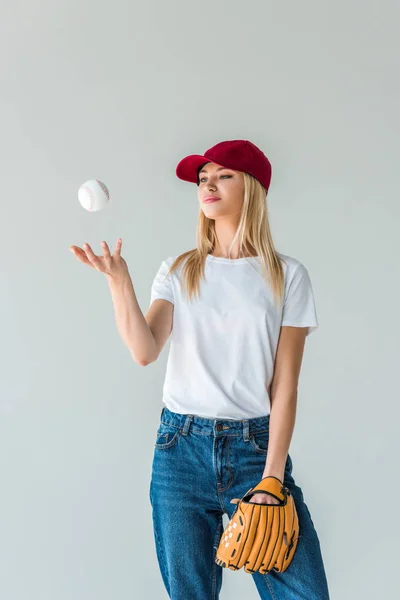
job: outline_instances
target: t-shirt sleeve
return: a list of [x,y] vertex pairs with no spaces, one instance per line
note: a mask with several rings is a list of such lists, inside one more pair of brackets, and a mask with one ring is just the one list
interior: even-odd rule
[[154,278],[151,288],[150,301],[150,305],[156,299],[165,299],[174,304],[174,300],[173,289],[170,275],[167,274],[170,267],[170,265],[168,265],[166,260],[163,260]]
[[283,313],[281,325],[286,326],[308,327],[307,336],[318,328],[319,324],[316,309],[314,296],[311,281],[307,270],[301,263],[296,269],[285,293],[285,297],[283,309]]

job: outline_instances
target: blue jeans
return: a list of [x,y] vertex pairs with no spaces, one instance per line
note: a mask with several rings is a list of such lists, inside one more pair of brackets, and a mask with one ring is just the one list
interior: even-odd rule
[[[150,488],[154,537],[159,568],[168,596],[174,600],[218,600],[224,569],[215,563],[215,555],[223,529],[223,512],[230,519],[237,505],[229,503],[232,498],[240,498],[262,478],[267,453],[269,429],[269,415],[245,420],[209,419],[193,415],[175,413],[163,406],[155,442]],[[285,467],[284,483],[293,495],[299,519],[299,540],[293,559],[286,571],[251,574],[261,599],[276,600],[329,600],[328,586],[318,537],[301,489],[295,482],[292,473],[292,461],[289,453]]]

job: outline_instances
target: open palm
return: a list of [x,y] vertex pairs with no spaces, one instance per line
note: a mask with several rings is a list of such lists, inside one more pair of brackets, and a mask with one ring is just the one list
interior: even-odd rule
[[82,249],[78,246],[74,245],[69,246],[70,251],[83,263],[114,279],[120,279],[129,275],[127,263],[121,255],[122,240],[120,238],[116,244],[113,255],[110,253],[110,249],[105,241],[102,241],[103,255],[96,255],[91,248],[89,244],[84,244]]

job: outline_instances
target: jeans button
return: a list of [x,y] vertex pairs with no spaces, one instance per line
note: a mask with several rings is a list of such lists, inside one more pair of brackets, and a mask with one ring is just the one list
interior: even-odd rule
[[217,431],[221,431],[223,427],[221,423],[218,423],[216,426]]

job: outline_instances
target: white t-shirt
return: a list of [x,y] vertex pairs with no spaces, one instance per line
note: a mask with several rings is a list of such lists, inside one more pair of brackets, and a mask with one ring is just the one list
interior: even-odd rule
[[173,323],[163,393],[162,402],[173,412],[196,415],[208,418],[233,419],[244,419],[268,415],[270,411],[269,387],[273,376],[274,362],[281,325],[308,327],[307,336],[317,328],[318,323],[312,286],[307,269],[296,259],[278,252],[283,261],[285,277],[285,299],[282,307],[274,304],[272,289],[263,277],[260,257],[249,257],[234,259],[207,255],[205,269],[205,280],[201,279],[200,296],[187,301],[179,279],[184,261],[172,275],[165,277],[176,256],[164,259],[152,283],[150,303],[157,298],[164,298],[174,304]]

